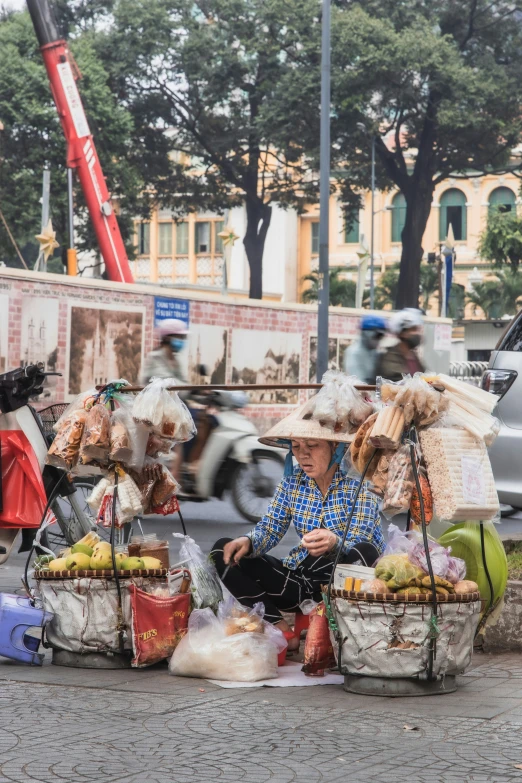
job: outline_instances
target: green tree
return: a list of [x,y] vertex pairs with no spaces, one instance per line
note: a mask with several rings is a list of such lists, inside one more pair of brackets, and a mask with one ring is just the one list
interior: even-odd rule
[[[397,296],[397,291],[399,279],[399,264],[393,264],[384,271],[380,276],[375,288],[375,303],[376,309],[383,309],[387,306],[393,307]],[[368,304],[368,298],[364,304]]]
[[[334,306],[355,307],[356,295],[356,282],[340,276],[343,271],[343,267],[332,267],[329,271],[329,281],[330,305]],[[311,283],[311,286],[302,293],[302,302],[307,303],[315,302],[318,300],[319,282],[320,278],[318,270],[303,276],[303,280]]]
[[517,271],[522,257],[522,220],[515,211],[505,212],[500,207],[489,211],[487,225],[480,237],[478,252],[482,258],[493,263],[494,267],[501,267],[509,263],[513,271]]
[[[142,148],[142,164],[146,169],[146,180],[152,184],[157,202],[179,214],[198,209],[222,210],[244,203],[246,211],[246,232],[243,240],[250,270],[250,297],[262,298],[262,256],[274,205],[299,207],[316,192],[316,181],[302,141],[303,112],[316,116],[317,108],[310,109],[301,85],[298,89],[287,80],[295,65],[287,52],[287,38],[293,31],[281,21],[289,15],[285,0],[115,0],[114,25],[107,34],[106,47],[111,56],[111,78],[132,113]],[[292,13],[312,4],[307,0],[291,0]]]
[[473,289],[467,295],[467,301],[473,305],[473,311],[476,315],[479,308],[484,312],[486,318],[500,318],[505,315],[514,315],[517,311],[517,301],[522,295],[522,273],[510,268],[503,268],[497,272],[495,278],[474,284]]
[[[50,213],[61,247],[67,246],[67,217],[66,150],[63,134],[32,24],[27,12],[2,13],[0,17],[0,118],[4,127],[0,134],[0,206],[28,264],[34,264],[37,254],[34,236],[40,231],[41,213],[40,203],[42,174],[45,162],[49,164],[51,171]],[[109,86],[106,67],[94,45],[99,34],[94,27],[78,26],[70,29],[70,45],[82,75],[79,87],[100,159],[112,193],[118,199],[123,211],[119,219],[128,250],[132,251],[131,232],[133,215],[141,209],[140,193],[143,186],[138,167],[139,156],[131,148],[132,117]],[[79,250],[97,250],[97,242],[89,219],[79,221],[77,228]],[[9,264],[20,265],[4,228],[0,225],[0,256]],[[76,182],[75,195],[77,215],[87,218],[83,196]],[[62,271],[59,251],[53,262],[53,271]]]
[[[399,283],[394,304],[398,307],[417,306],[419,295],[419,271],[423,252],[422,239],[430,212],[435,186],[451,176],[457,178],[510,168],[510,152],[520,142],[522,127],[522,61],[519,55],[522,44],[522,28],[517,17],[519,3],[503,0],[492,4],[489,0],[419,0],[411,3],[370,0],[363,2],[343,2],[333,13],[332,67],[334,116],[333,143],[345,203],[353,205],[358,189],[368,186],[371,137],[376,139],[378,186],[399,188],[406,201]],[[367,130],[358,129],[357,122],[363,122]]]

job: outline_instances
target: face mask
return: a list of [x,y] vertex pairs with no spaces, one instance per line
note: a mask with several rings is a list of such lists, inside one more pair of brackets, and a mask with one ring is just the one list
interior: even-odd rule
[[414,334],[404,338],[404,340],[411,349],[413,349],[417,347],[421,344],[422,338],[423,337],[419,334]]
[[381,333],[377,333],[372,330],[362,332],[362,337],[363,343],[367,349],[376,349],[379,345],[382,335]]
[[185,345],[185,341],[183,339],[177,338],[173,337],[175,338],[170,338],[170,345],[173,351],[176,352],[182,351]]

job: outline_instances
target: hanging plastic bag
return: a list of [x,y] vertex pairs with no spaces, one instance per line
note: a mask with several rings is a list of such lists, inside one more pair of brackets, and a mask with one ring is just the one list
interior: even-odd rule
[[387,519],[389,519],[400,513],[407,513],[409,509],[414,486],[413,473],[413,469],[411,464],[410,449],[408,444],[400,447],[392,457],[389,463],[387,483],[385,489],[382,508],[382,512]]
[[481,596],[486,603],[487,608],[496,605],[502,597],[506,589],[508,574],[507,558],[503,544],[492,522],[483,522],[485,559],[493,589],[493,599],[483,560],[481,540],[480,526],[473,522],[469,523],[464,522],[453,526],[440,537],[439,541],[441,545],[450,547],[453,556],[463,559],[466,564],[466,578],[478,584]]
[[110,444],[110,415],[108,409],[100,403],[93,406],[88,412],[83,431],[80,447],[80,462],[85,465],[93,461],[102,464],[108,463]]
[[448,406],[448,401],[443,393],[436,390],[427,380],[426,376],[417,372],[414,376],[405,376],[402,381],[395,383],[383,380],[380,389],[381,399],[385,402],[390,402],[403,409],[406,426],[414,422],[419,426],[426,426],[436,420]]
[[93,388],[88,391],[82,392],[75,397],[62,414],[53,427],[54,432],[57,433],[61,430],[66,420],[70,418],[71,414],[79,410],[83,410],[87,411],[90,408],[98,394],[95,388]]
[[168,390],[174,383],[173,379],[163,379],[153,378],[145,388],[136,396],[133,406],[133,417],[136,422],[141,422],[151,429],[153,433],[163,438],[167,438],[177,442],[184,442],[194,437],[196,430],[194,423],[186,406],[175,392]]
[[324,676],[325,669],[335,666],[335,658],[332,646],[324,602],[320,602],[310,613],[310,622],[308,631],[306,637],[304,651],[304,664],[301,670],[308,676]]
[[46,456],[46,463],[69,472],[75,466],[79,459],[80,445],[86,420],[88,415],[86,410],[81,408],[73,410],[67,417],[62,416],[53,441]]
[[192,593],[194,606],[198,609],[209,607],[217,611],[218,604],[224,599],[220,580],[214,564],[209,557],[205,556],[201,549],[191,537],[177,533],[173,533],[173,537],[182,539],[179,559],[190,572],[192,580]]
[[169,664],[169,672],[174,675],[232,681],[249,682],[276,678],[278,674],[278,666],[277,662],[278,650],[271,634],[262,632],[235,632],[230,635],[226,634],[227,620],[216,617],[210,608],[193,611],[189,619],[188,631],[175,650]]
[[372,405],[355,386],[363,384],[357,377],[348,375],[340,371],[330,370],[323,375],[322,381],[323,387],[313,399],[311,417],[315,420],[340,432],[354,433],[374,410]]

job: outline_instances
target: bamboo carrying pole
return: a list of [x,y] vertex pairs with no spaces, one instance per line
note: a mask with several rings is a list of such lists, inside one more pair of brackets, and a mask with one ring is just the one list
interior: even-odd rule
[[[322,388],[323,384],[317,383],[310,383],[308,384],[273,384],[269,385],[255,384],[233,384],[187,385],[176,385],[168,388],[172,391],[203,391],[214,390],[237,391],[276,390],[318,390]],[[138,392],[143,390],[145,386],[125,386],[118,390],[121,392]],[[357,385],[353,387],[360,391],[375,391],[376,385]],[[105,386],[96,386],[97,391],[102,390]]]

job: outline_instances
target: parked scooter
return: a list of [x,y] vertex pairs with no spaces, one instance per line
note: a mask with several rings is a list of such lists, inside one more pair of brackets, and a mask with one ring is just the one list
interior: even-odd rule
[[194,441],[186,444],[185,459],[181,472],[183,492],[180,500],[205,501],[213,497],[221,498],[226,491],[230,490],[235,507],[250,522],[257,522],[263,515],[283,474],[284,458],[281,449],[259,444],[256,426],[241,411],[248,403],[247,394],[237,391],[192,392],[186,400],[196,421],[198,433]]
[[[42,532],[41,545],[54,550],[75,543],[94,527],[85,502],[87,487],[78,487],[63,471],[45,464],[46,453],[53,436],[52,425],[67,406],[66,404],[51,406],[38,413],[28,402],[42,393],[45,378],[56,373],[45,373],[42,365],[27,365],[0,375],[0,431],[13,433],[24,447],[24,452],[41,473],[48,504],[57,521]],[[8,558],[20,528],[14,527],[0,528],[0,565]],[[22,529],[22,550],[30,549],[36,530],[32,528]],[[0,509],[2,509],[2,479],[9,466],[0,460]],[[3,502],[7,503],[8,499],[4,497]]]

